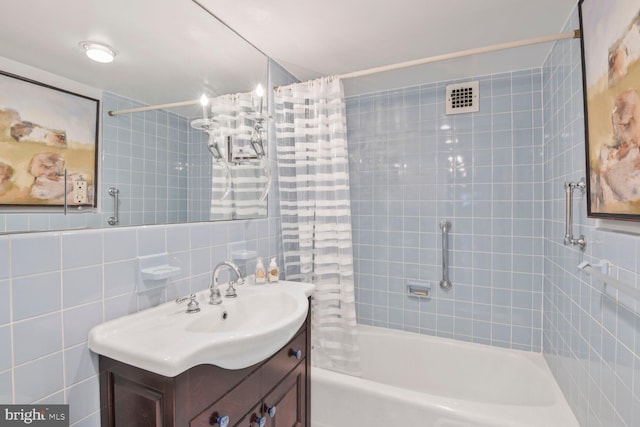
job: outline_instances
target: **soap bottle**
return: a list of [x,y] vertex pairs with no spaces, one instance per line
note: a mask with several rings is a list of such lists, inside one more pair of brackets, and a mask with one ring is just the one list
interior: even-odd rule
[[261,258],[258,258],[257,261],[255,273],[255,283],[258,284],[265,284],[266,280],[266,277],[265,270],[263,262]]
[[269,282],[274,283],[278,281],[279,279],[279,270],[278,266],[276,262],[276,257],[272,258],[269,265],[268,274],[268,278]]

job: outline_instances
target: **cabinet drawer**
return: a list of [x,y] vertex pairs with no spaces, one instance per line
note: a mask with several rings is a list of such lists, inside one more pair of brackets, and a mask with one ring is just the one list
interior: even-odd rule
[[[275,387],[278,382],[300,362],[304,360],[307,356],[306,351],[306,327],[266,363],[260,370],[262,374],[262,394],[266,393]],[[298,360],[296,353],[301,356]]]
[[211,405],[190,422],[190,427],[203,427],[220,426],[215,421],[216,417],[228,416],[229,420],[228,427],[235,426],[250,409],[260,401],[263,395],[260,393],[260,389],[256,385],[260,379],[258,371],[248,377],[236,387],[216,402]]
[[266,416],[262,414],[262,402],[250,410],[238,423],[233,426],[236,427],[255,427],[259,424],[256,422],[256,418]]

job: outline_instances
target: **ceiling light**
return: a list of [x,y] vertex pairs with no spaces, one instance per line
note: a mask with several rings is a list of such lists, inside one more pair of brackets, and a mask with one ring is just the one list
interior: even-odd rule
[[88,41],[80,42],[80,46],[85,50],[86,55],[91,59],[97,62],[106,63],[112,62],[116,54],[115,50],[108,46],[100,43]]

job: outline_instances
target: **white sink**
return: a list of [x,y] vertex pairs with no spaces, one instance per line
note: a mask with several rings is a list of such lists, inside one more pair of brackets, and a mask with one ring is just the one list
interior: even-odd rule
[[[209,290],[198,293],[197,297],[201,310],[197,313],[186,313],[186,302],[179,305],[172,301],[153,308],[112,320],[94,327],[89,334],[89,348],[97,353],[125,363],[169,377],[173,377],[197,365],[210,364],[229,369],[241,369],[257,363],[271,356],[289,341],[304,322],[308,311],[308,298],[314,290],[314,285],[301,283],[280,281],[276,284],[237,286],[238,297],[233,299],[224,298],[221,305],[208,305]],[[226,288],[224,284],[221,289],[223,295]]]

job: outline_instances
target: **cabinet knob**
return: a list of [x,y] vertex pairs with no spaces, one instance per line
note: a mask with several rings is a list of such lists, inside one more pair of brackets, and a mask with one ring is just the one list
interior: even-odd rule
[[290,357],[294,357],[298,360],[300,360],[302,357],[302,350],[298,350],[290,349],[289,351],[289,355]]
[[265,427],[267,421],[266,417],[258,417],[258,416],[254,414],[253,416],[252,425],[254,425],[258,427]]
[[270,407],[267,405],[265,405],[265,410],[267,414],[270,418],[274,418],[276,414],[276,406],[272,406]]
[[228,427],[229,423],[229,416],[220,416],[216,413],[214,413],[211,418],[211,424],[214,425],[218,424],[219,426],[220,427]]

